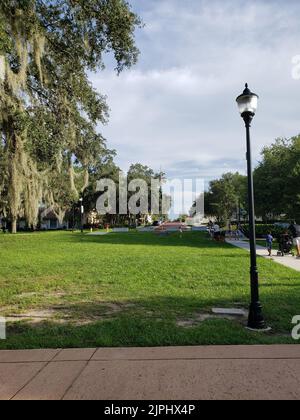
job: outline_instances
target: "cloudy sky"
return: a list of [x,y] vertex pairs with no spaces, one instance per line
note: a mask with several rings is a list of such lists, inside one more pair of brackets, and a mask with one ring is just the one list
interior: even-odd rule
[[269,144],[277,137],[289,137],[300,133],[300,80],[292,77],[293,67],[292,58],[300,55],[300,2],[296,0],[253,0],[249,2],[238,0],[131,0],[132,7],[142,18],[146,27],[137,31],[136,38],[141,54],[138,65],[118,76],[113,72],[113,67],[109,65],[105,71],[92,76],[92,81],[99,91],[107,95],[111,112],[110,123],[101,129],[108,141],[109,146],[116,149],[118,153],[117,163],[125,170],[134,162],[146,164],[157,170],[161,167],[169,177],[203,177],[211,179],[225,172],[238,170],[246,172],[244,130],[242,121],[239,117],[235,101],[236,96],[242,92],[245,81],[249,83],[251,89],[260,95],[259,109],[253,125],[253,148],[256,161],[263,146]]

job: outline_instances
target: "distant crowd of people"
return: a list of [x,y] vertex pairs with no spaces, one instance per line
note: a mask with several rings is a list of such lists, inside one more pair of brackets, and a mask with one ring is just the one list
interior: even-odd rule
[[[296,222],[292,222],[286,231],[277,238],[279,245],[279,249],[278,253],[283,255],[293,253],[293,247],[296,247],[297,258],[300,259],[300,226]],[[211,239],[215,240],[219,242],[224,242],[227,236],[231,240],[241,240],[243,237],[242,226],[238,223],[234,224],[230,222],[227,229],[221,229],[219,224],[215,223],[210,220],[208,224],[208,229]],[[270,231],[266,237],[266,245],[269,257],[272,257],[273,245],[275,239]]]
[[228,224],[228,229],[222,230],[218,224],[211,221],[209,221],[208,226],[209,233],[212,239],[223,242],[226,238],[226,236],[231,240],[240,240],[243,236],[241,225],[237,222],[235,229],[232,223]]

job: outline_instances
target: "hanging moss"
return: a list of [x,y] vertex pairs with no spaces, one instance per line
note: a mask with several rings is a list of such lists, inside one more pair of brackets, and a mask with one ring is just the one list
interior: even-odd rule
[[[94,90],[87,77],[88,72],[103,68],[103,54],[111,51],[116,59],[118,72],[135,63],[138,53],[134,43],[134,31],[136,26],[140,24],[138,17],[131,11],[125,0],[98,0],[50,2],[33,0],[2,0],[0,4],[0,121],[7,157],[0,156],[0,165],[5,173],[5,184],[0,180],[0,201],[4,193],[7,198],[9,211],[14,227],[18,217],[24,215],[30,225],[35,226],[40,202],[50,205],[61,222],[71,204],[78,199],[79,193],[85,190],[89,182],[89,169],[102,154],[109,153],[101,136],[97,136],[95,132],[98,122],[105,123],[107,119],[108,109],[104,98]],[[36,111],[40,107],[52,116],[48,120],[42,119]],[[28,129],[29,122],[42,125],[40,129]]]
[[43,56],[45,52],[45,45],[46,41],[45,36],[39,33],[35,33],[33,40],[33,45],[34,57],[35,63],[37,67],[39,75],[39,79],[42,85],[43,85],[44,81],[43,70],[41,61]]
[[0,55],[0,84],[3,84],[5,80],[6,67],[6,63],[5,56],[1,55],[3,56]]
[[34,60],[38,70],[41,83],[43,78],[41,60],[45,50],[45,37],[35,29],[32,36],[28,36],[29,33],[22,10],[18,9],[11,16],[10,27],[10,31],[15,41],[15,57],[18,64],[17,67],[12,67],[10,62],[5,56],[1,56],[0,62],[1,88],[1,107],[2,123],[6,122],[3,126],[3,130],[10,155],[7,168],[9,176],[8,198],[10,213],[14,226],[17,219],[21,215],[23,211],[29,225],[36,226],[38,215],[38,210],[42,195],[43,180],[40,173],[38,172],[36,163],[32,160],[25,147],[28,137],[28,133],[24,124],[19,121],[19,116],[25,114],[23,102],[22,98],[27,91],[27,80],[29,64],[29,53],[33,50]]
[[75,197],[77,197],[76,199],[80,198],[79,197],[78,191],[75,184],[75,173],[73,164],[70,160],[69,163],[69,170],[70,188],[71,192],[73,193]]

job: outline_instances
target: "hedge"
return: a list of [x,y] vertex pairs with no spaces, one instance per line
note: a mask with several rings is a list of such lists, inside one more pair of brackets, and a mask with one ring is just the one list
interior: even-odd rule
[[[274,238],[276,238],[287,231],[287,229],[282,227],[276,226],[272,224],[256,224],[256,237],[259,238],[264,238],[270,233],[272,234]],[[244,233],[246,237],[249,237],[249,225],[247,224],[242,226],[243,233]]]

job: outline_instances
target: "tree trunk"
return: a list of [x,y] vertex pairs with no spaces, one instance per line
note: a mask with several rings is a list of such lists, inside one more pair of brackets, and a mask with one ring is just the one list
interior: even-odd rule
[[20,200],[20,195],[18,182],[21,182],[18,178],[18,170],[20,163],[18,154],[18,150],[19,146],[17,138],[14,131],[13,117],[9,116],[3,123],[3,131],[5,134],[8,149],[9,157],[8,173],[9,173],[8,200],[9,211],[11,214],[11,233],[17,233],[17,227],[18,211]]
[[11,232],[12,234],[16,234],[17,232],[17,219],[15,218],[12,219]]

